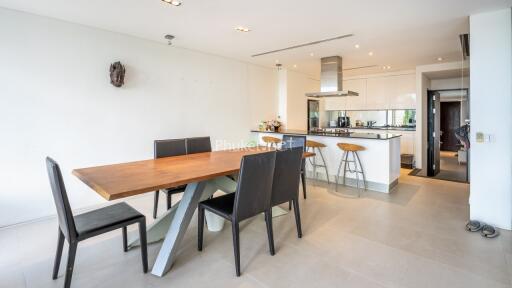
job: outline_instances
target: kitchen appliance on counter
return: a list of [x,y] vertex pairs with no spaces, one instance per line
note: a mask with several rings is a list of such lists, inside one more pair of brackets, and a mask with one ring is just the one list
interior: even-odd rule
[[338,118],[338,123],[337,127],[341,128],[345,128],[350,127],[350,117],[345,116],[341,116],[339,117]]

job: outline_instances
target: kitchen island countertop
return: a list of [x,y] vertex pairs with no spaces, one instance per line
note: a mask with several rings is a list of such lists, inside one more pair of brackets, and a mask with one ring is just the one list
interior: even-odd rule
[[277,132],[273,131],[269,131],[251,130],[251,132],[268,133],[282,134],[293,135],[301,135],[320,136],[333,137],[354,138],[363,139],[384,140],[388,140],[394,138],[400,137],[400,134],[382,133],[362,133],[358,132],[342,133],[317,132],[309,132],[302,130],[281,130]]

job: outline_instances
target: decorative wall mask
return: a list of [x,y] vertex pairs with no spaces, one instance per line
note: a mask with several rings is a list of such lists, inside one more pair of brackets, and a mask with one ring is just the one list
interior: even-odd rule
[[111,64],[110,69],[110,74],[111,84],[116,87],[120,87],[124,85],[125,69],[125,67],[121,64],[122,63],[118,61],[116,62]]

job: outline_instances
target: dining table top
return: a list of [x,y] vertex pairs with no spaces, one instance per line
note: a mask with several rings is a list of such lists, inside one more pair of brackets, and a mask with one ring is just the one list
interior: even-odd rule
[[[194,182],[199,182],[222,176],[230,175],[239,172],[242,157],[248,155],[272,151],[276,149],[272,148],[258,146],[258,147],[234,149],[183,155],[116,164],[74,169],[72,173],[101,196],[109,201],[167,188],[176,187]],[[315,156],[313,152],[304,152],[303,158]]]

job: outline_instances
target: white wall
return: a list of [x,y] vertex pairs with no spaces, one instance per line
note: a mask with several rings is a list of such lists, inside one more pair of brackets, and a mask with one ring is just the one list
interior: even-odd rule
[[[151,158],[153,154],[151,142],[155,139],[210,135],[215,140],[239,141],[249,139],[249,130],[261,120],[275,118],[277,114],[277,77],[275,71],[228,59],[190,51],[123,35],[0,8],[0,113],[1,117],[0,126],[0,226],[6,225],[54,214],[55,210],[45,169],[44,156],[51,155],[61,164],[72,207],[79,208],[103,202],[102,198],[70,174],[73,168]],[[109,82],[109,64],[121,60],[127,68],[126,83],[123,88],[115,88]]]
[[307,97],[304,95],[308,92],[320,91],[320,84],[319,80],[315,79],[308,75],[290,70],[282,69],[279,73],[279,114],[285,125],[285,129],[302,130],[307,130]]
[[[507,229],[512,229],[512,131],[509,127],[512,122],[512,26],[511,9],[497,11],[470,16],[471,54],[471,72],[470,76],[471,94],[470,98],[471,120],[471,136],[470,171],[471,175],[470,198],[470,219],[480,220],[499,227]],[[476,143],[475,134],[481,132],[487,136],[491,136],[491,140],[483,143]]]

